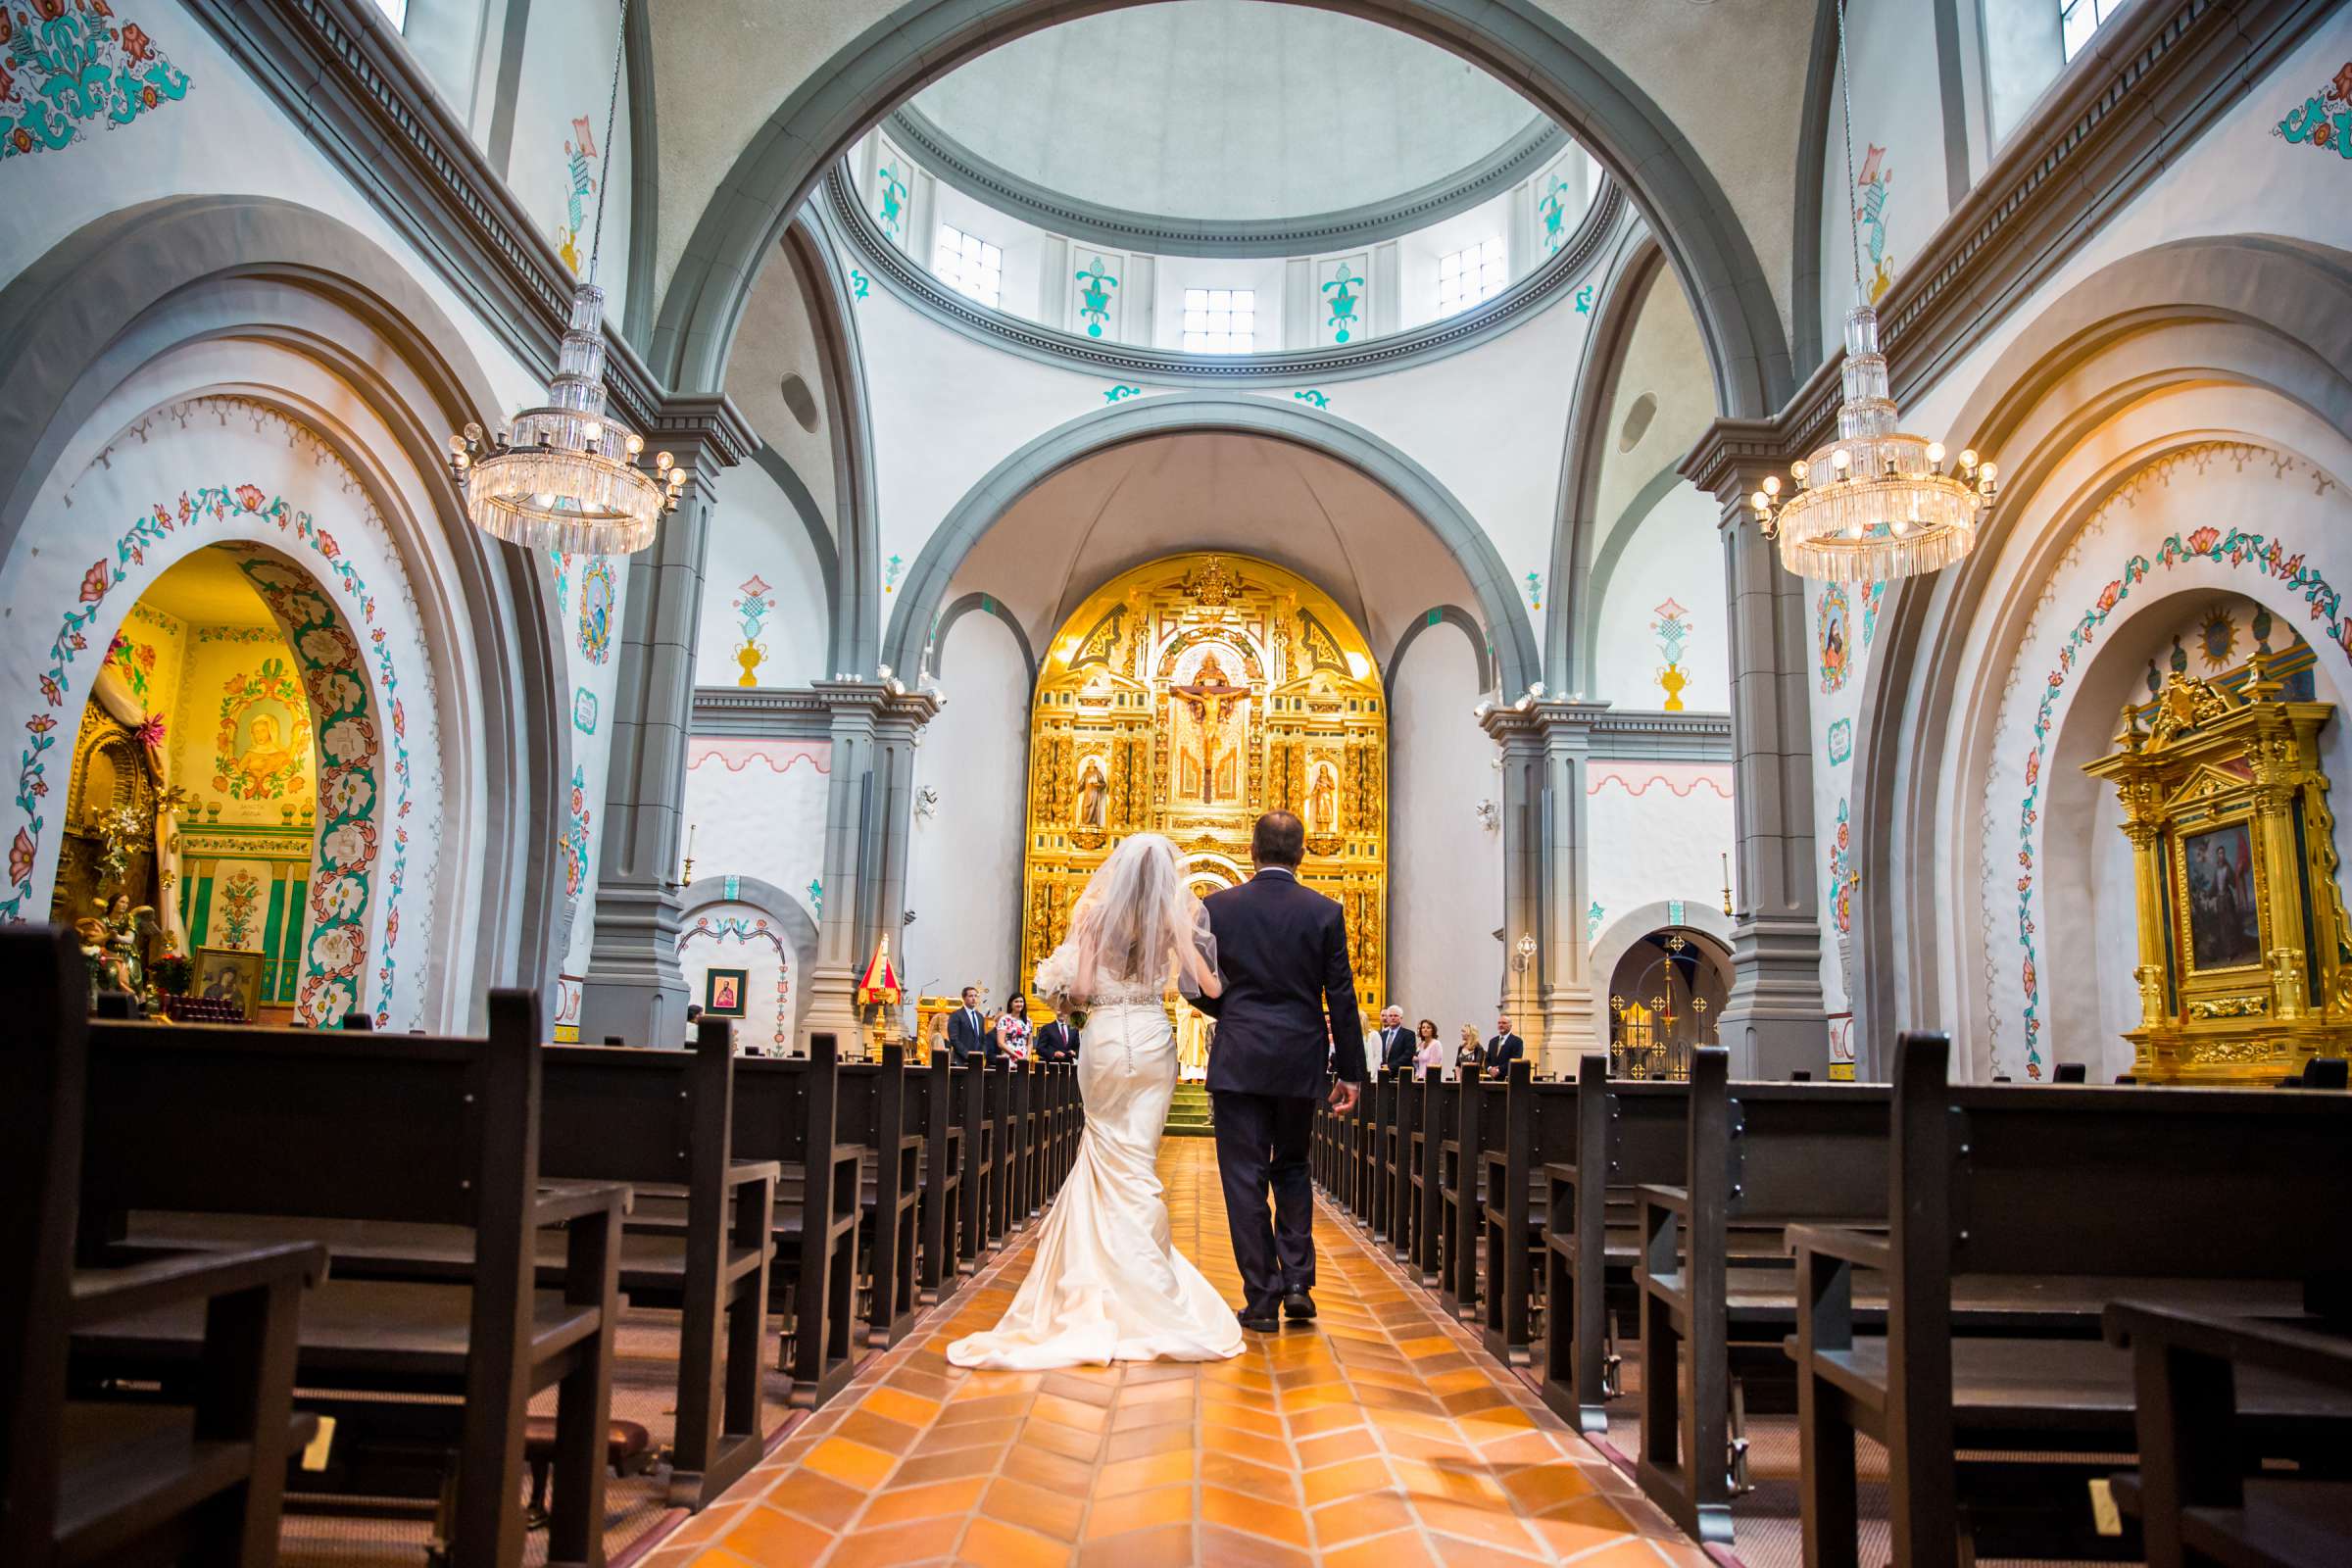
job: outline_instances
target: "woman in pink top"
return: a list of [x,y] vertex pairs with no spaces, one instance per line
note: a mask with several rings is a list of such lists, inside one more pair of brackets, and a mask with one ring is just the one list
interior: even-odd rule
[[1446,1049],[1433,1020],[1425,1018],[1417,1023],[1418,1047],[1415,1061],[1417,1079],[1426,1078],[1433,1068],[1442,1070],[1446,1063]]

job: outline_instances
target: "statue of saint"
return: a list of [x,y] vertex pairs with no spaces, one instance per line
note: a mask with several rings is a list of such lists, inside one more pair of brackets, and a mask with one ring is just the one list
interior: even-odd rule
[[1180,752],[1179,794],[1201,805],[1234,804],[1241,798],[1239,749],[1227,735],[1228,723],[1250,689],[1230,683],[1213,649],[1202,661],[1192,682],[1169,687],[1170,696],[1189,711],[1197,744]]
[[1100,831],[1105,827],[1107,784],[1098,759],[1089,757],[1083,766],[1077,787],[1076,826]]
[[1338,813],[1334,773],[1327,767],[1317,769],[1309,792],[1307,819],[1310,830],[1318,834],[1330,834],[1338,832]]
[[153,906],[139,905],[134,906],[128,893],[119,893],[104,908],[105,952],[108,968],[123,990],[139,995],[144,989],[143,958],[145,927],[155,919]]

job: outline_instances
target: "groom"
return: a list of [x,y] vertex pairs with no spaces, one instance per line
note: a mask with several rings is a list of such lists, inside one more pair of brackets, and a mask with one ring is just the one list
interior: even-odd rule
[[[1304,827],[1294,813],[1276,809],[1257,818],[1252,835],[1253,879],[1205,900],[1223,981],[1221,996],[1196,999],[1195,1005],[1218,1021],[1206,1076],[1231,1236],[1246,1293],[1241,1327],[1259,1333],[1279,1330],[1282,1314],[1299,1322],[1316,1316],[1309,1152],[1315,1104],[1327,1092],[1332,1108],[1343,1115],[1353,1109],[1367,1074],[1342,906],[1300,884],[1296,873],[1304,850]],[[1326,1050],[1337,1081],[1326,1083]],[[1269,1187],[1276,1217],[1268,1225]]]

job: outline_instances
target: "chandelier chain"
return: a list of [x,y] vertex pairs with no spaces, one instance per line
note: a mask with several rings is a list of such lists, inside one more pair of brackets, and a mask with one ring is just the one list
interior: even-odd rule
[[[616,121],[617,97],[624,62],[628,0],[620,0],[619,16],[605,137],[601,152],[595,219],[587,281],[596,281],[601,246],[602,220],[612,159],[612,135]],[[1850,130],[1849,126],[1848,150],[1850,166]]]
[[1848,177],[1843,199],[1848,211],[1849,249],[1857,303],[1865,303],[1859,260],[1858,216],[1855,207],[1857,174],[1852,146],[1850,96],[1850,58],[1846,38],[1844,0],[1837,0],[1837,16],[1838,32],[1839,79],[1845,157]]

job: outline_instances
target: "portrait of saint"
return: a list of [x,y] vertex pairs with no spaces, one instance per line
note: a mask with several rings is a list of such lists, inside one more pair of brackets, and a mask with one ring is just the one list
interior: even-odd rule
[[2249,825],[2243,821],[2182,838],[2191,959],[2196,969],[2221,969],[2259,963],[2262,952]]
[[746,1016],[749,971],[741,968],[712,968],[707,972],[704,1004],[707,1015],[739,1019]]

